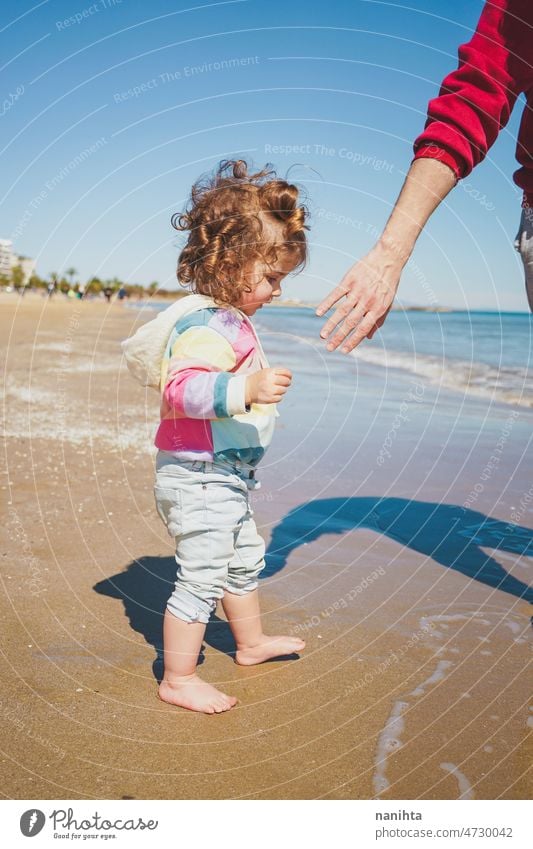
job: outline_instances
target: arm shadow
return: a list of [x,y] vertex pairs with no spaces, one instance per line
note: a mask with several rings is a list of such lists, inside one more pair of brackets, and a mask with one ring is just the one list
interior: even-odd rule
[[[496,560],[498,551],[513,552],[518,558],[524,556],[533,557],[533,530],[503,522],[472,510],[455,505],[424,502],[398,498],[378,497],[319,499],[302,504],[290,512],[274,529],[266,555],[267,566],[261,577],[270,577],[284,568],[291,553],[305,543],[311,543],[325,534],[344,534],[363,528],[374,530],[431,559],[443,566],[457,571],[470,578],[533,603],[533,588],[513,576]],[[482,548],[492,548],[493,555],[486,554]]]

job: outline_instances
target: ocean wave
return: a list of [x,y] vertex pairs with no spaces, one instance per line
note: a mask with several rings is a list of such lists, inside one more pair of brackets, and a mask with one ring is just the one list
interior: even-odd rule
[[360,346],[350,354],[357,360],[384,368],[398,369],[425,379],[431,384],[455,391],[462,391],[504,403],[528,407],[533,407],[533,394],[531,390],[531,377],[527,369],[503,367],[499,368],[478,362],[455,359],[444,359],[436,356]]
[[[473,360],[469,361],[458,358],[445,358],[429,354],[421,354],[415,351],[407,352],[364,343],[349,354],[357,361],[380,368],[398,370],[421,379],[434,386],[453,391],[490,399],[496,402],[529,408],[533,406],[531,371],[523,367],[495,366]],[[317,339],[306,335],[295,334],[290,335],[292,340],[323,354],[322,344],[317,343]],[[309,350],[307,350],[303,368],[309,367]],[[275,348],[280,341],[274,337]],[[265,328],[265,335],[268,336],[269,328]]]
[[[495,402],[516,405],[529,408],[533,406],[531,371],[523,366],[495,366],[471,359],[450,358],[413,351],[402,351],[389,347],[381,347],[374,343],[363,343],[349,354],[357,361],[384,369],[393,369],[414,375],[432,385],[449,390],[491,399]],[[303,368],[315,368],[309,359],[310,349],[324,357],[323,342],[307,334],[290,333],[291,342],[298,342],[306,349]],[[265,323],[257,321],[257,328],[267,339],[271,330]],[[275,332],[272,341],[275,349],[282,344],[279,332]]]

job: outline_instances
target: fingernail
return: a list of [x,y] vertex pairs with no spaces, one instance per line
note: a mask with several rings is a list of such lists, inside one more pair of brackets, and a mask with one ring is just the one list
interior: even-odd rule
[[327,334],[323,332],[321,332],[320,335],[321,338],[324,339],[327,337]]
[[328,344],[326,347],[326,350],[330,351],[334,350],[334,348],[333,344],[329,343]]

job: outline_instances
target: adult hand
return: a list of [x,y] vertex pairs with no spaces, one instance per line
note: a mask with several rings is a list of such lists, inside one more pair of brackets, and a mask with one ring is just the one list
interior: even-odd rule
[[292,381],[292,375],[289,369],[281,368],[270,368],[262,369],[248,376],[246,382],[246,404],[257,403],[261,404],[276,403],[281,401]]
[[327,350],[333,351],[343,342],[342,353],[349,353],[366,337],[371,338],[379,327],[384,323],[396,294],[406,257],[392,246],[386,247],[380,240],[366,256],[354,264],[344,276],[341,282],[317,307],[316,314],[321,316],[334,305],[341,301],[331,318],[324,325],[319,335],[326,340],[332,334],[328,341]]

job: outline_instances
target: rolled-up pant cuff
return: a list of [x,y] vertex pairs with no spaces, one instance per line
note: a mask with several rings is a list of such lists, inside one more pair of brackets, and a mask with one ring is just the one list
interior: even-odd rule
[[249,581],[244,584],[235,584],[228,581],[226,588],[225,588],[227,592],[238,595],[244,595],[258,588],[258,581],[257,580],[253,581]]
[[207,600],[201,599],[191,593],[187,589],[176,588],[167,603],[167,608],[174,616],[187,622],[199,622],[207,624],[213,611],[216,607],[217,599]]

